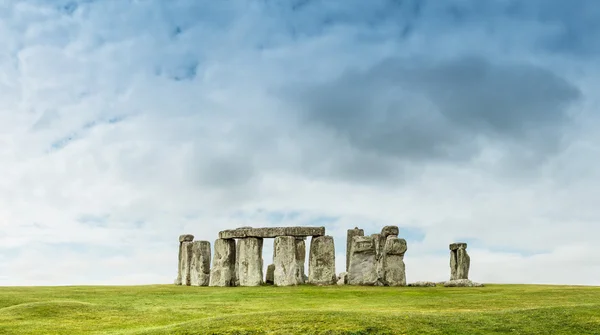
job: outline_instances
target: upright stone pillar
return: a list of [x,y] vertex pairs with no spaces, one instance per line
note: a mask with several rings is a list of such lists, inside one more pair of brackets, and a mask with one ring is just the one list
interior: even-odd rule
[[189,242],[185,241],[186,242],[182,242],[182,256],[180,265],[181,279],[181,285],[190,286],[191,284],[191,265],[193,253],[193,242]]
[[305,243],[305,237],[296,237],[295,244],[295,255],[297,266],[297,279],[299,284],[305,283],[306,274],[305,273],[306,248]]
[[352,240],[354,236],[364,236],[364,230],[357,227],[353,228],[355,229],[351,229],[347,230],[346,254],[346,271],[347,273],[349,269],[350,259],[350,255],[352,243]]
[[320,236],[318,237],[312,237],[311,242],[309,256],[309,273],[308,280],[310,284],[319,285],[332,285],[336,283],[335,260],[335,250],[333,236]]
[[407,245],[405,240],[392,235],[387,237],[385,245],[383,249],[381,262],[383,275],[382,280],[383,284],[387,286],[406,286],[406,279],[405,266],[403,259],[405,253],[407,249]]
[[450,254],[451,280],[468,279],[470,264],[470,258],[466,251],[467,247],[467,243],[453,243],[449,245],[450,250]]
[[349,269],[347,276],[348,284],[351,285],[366,285],[370,286],[378,284],[376,252],[375,238],[372,236],[354,236],[352,242]]
[[194,237],[194,236],[190,234],[186,234],[184,235],[180,235],[179,238],[178,260],[178,273],[175,282],[176,285],[182,285],[182,263],[183,243],[185,242],[189,242],[193,241]]
[[210,242],[206,241],[193,241],[192,244],[192,256],[190,265],[191,286],[208,286],[210,278],[210,271],[211,249]]
[[273,261],[275,266],[274,269],[274,285],[279,286],[291,286],[300,284],[299,279],[299,271],[296,254],[296,238],[292,236],[277,236],[274,241],[274,257]]
[[239,286],[260,286],[263,282],[263,261],[262,256],[263,238],[248,237],[238,240],[237,253],[239,258],[238,261],[238,268]]
[[235,272],[236,250],[236,244],[234,239],[216,239],[214,246],[214,252],[212,268],[210,274],[209,286],[217,286],[224,287],[235,286]]
[[275,265],[273,264],[271,264],[267,266],[265,282],[266,284],[273,285],[274,283],[274,277]]

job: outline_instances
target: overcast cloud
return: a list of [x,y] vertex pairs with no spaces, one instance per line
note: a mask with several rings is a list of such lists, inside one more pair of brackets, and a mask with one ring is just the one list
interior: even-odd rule
[[[600,10],[596,0],[388,1],[234,1],[0,0],[0,285],[130,284],[172,283],[176,276],[178,236],[186,232],[213,243],[219,230],[245,226],[323,225],[335,239],[337,272],[345,270],[345,230],[357,226],[375,234],[385,225],[398,225],[409,246],[405,257],[408,281],[449,279],[449,242],[469,242],[472,279],[479,282],[588,284],[600,286],[600,169],[599,100]],[[272,256],[272,242],[265,244],[265,264]]]

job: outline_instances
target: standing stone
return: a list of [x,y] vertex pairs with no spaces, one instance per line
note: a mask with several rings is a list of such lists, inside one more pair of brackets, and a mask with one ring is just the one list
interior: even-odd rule
[[311,241],[309,257],[309,270],[308,283],[315,285],[331,285],[336,283],[335,260],[335,250],[333,236],[319,236],[317,237],[312,237]]
[[218,239],[215,241],[214,248],[213,265],[210,274],[209,286],[217,286],[224,287],[235,286],[235,271],[236,249],[235,239]]
[[178,260],[178,273],[175,282],[176,285],[182,285],[182,271],[181,273],[182,265],[182,249],[183,251],[182,243],[185,242],[189,242],[193,241],[194,237],[194,236],[190,234],[186,234],[184,235],[180,235],[179,238]]
[[261,238],[248,237],[239,240],[238,243],[237,253],[239,254],[238,265],[239,286],[260,286],[263,282],[263,264],[262,255],[263,239]]
[[236,241],[236,252],[235,257],[234,282],[234,286],[240,286],[239,275],[239,254],[240,256],[239,247],[239,241]]
[[273,264],[269,264],[266,271],[266,276],[265,283],[268,284],[273,285],[274,283],[274,275],[275,265]]
[[274,273],[274,285],[279,286],[288,286],[297,285],[300,283],[299,278],[299,272],[296,254],[296,238],[292,236],[277,236],[274,241],[274,257],[273,261],[275,266]]
[[355,236],[352,240],[351,252],[349,268],[347,279],[349,285],[376,285],[378,282],[375,240],[373,236]]
[[346,273],[349,269],[350,257],[351,248],[352,244],[352,240],[354,236],[364,236],[364,230],[357,227],[353,228],[355,229],[351,229],[347,230],[347,234],[346,253]]
[[186,242],[182,242],[182,249],[181,256],[182,254],[180,265],[181,281],[181,285],[190,286],[191,284],[191,265],[193,253],[193,242],[184,241]]
[[209,241],[193,241],[192,244],[192,256],[190,264],[191,286],[209,286],[210,274],[211,248]]
[[450,246],[451,257],[450,261],[451,271],[451,280],[468,279],[469,270],[470,266],[470,258],[466,251],[467,247],[467,243],[451,243]]
[[381,262],[383,275],[382,280],[383,284],[387,286],[406,286],[406,281],[405,266],[403,259],[405,253],[407,249],[407,245],[405,239],[400,239],[394,235],[391,235],[387,237],[385,245],[383,249],[382,258]]
[[297,277],[298,283],[302,284],[305,283],[305,276],[306,278],[305,270],[305,266],[306,250],[305,241],[303,237],[296,237],[295,244],[295,255],[297,266]]

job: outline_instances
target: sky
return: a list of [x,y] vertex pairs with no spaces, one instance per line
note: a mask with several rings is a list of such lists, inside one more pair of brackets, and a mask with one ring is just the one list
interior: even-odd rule
[[[407,282],[449,280],[449,243],[466,241],[471,259],[470,279],[478,282],[600,285],[600,133],[600,94],[600,6],[596,0],[338,0],[322,1],[300,0],[211,1],[189,0],[0,0],[0,285],[120,285],[172,283],[177,274],[178,235],[188,233],[213,244],[220,230],[246,226],[324,226],[336,243],[336,272],[345,271],[345,230],[358,227],[373,235],[386,225],[397,225],[409,245],[405,257]],[[272,241],[266,240],[264,250],[265,266],[272,261]]]

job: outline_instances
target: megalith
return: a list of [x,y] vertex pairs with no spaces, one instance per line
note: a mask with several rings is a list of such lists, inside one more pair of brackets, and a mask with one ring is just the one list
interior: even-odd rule
[[247,238],[243,238],[238,241],[237,249],[238,259],[238,270],[237,268],[239,283],[240,286],[260,286],[263,282],[263,263],[262,256],[263,238],[248,237]]
[[275,265],[273,264],[271,264],[267,266],[265,282],[267,284],[273,285],[274,283],[274,275]]
[[212,268],[210,274],[209,286],[217,286],[224,287],[235,286],[235,271],[236,249],[235,239],[216,239],[214,246],[214,252]]
[[468,279],[469,270],[470,266],[470,258],[466,251],[467,247],[467,243],[461,243],[453,243],[449,245],[450,251],[450,258],[451,276],[450,280]]
[[181,273],[181,285],[190,286],[191,284],[191,265],[193,253],[193,242],[189,241],[185,241],[181,243],[182,250],[181,251],[180,273]]
[[296,237],[295,244],[295,255],[297,266],[297,277],[298,283],[302,284],[305,283],[305,276],[306,278],[305,269],[306,252],[305,237]]
[[178,270],[177,277],[175,281],[176,286],[177,285],[182,285],[182,261],[183,243],[185,242],[189,242],[193,241],[194,237],[194,236],[190,234],[186,234],[184,235],[180,235],[179,238],[178,260]]
[[279,236],[274,238],[274,255],[273,262],[275,266],[274,269],[274,285],[279,286],[291,286],[300,284],[299,277],[300,268],[299,270],[296,254],[296,238],[293,236]]
[[391,235],[387,237],[385,245],[383,249],[381,261],[381,267],[382,275],[381,280],[384,285],[389,286],[405,286],[406,282],[405,265],[403,260],[405,252],[407,251],[407,245],[406,240],[401,239],[394,235]]
[[335,250],[333,236],[319,236],[317,237],[312,237],[309,254],[309,268],[308,283],[315,285],[331,285],[336,283],[335,260]]
[[350,253],[352,244],[352,240],[354,236],[364,236],[364,230],[357,227],[353,228],[355,229],[351,229],[347,230],[346,252],[346,272],[347,272],[349,268],[350,258]]
[[378,282],[377,267],[375,238],[372,236],[354,236],[352,241],[349,270],[347,276],[348,285],[376,285]]
[[192,255],[190,263],[190,275],[191,277],[190,282],[192,286],[209,286],[210,274],[211,248],[209,241],[193,241],[192,244]]

